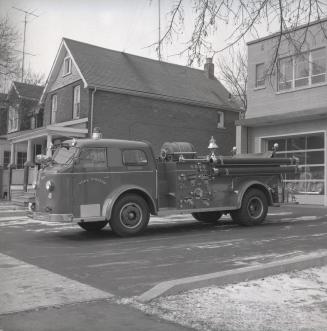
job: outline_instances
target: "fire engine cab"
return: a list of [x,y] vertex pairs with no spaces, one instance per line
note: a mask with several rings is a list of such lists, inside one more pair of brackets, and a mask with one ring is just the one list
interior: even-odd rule
[[98,131],[92,139],[74,139],[65,141],[54,152],[52,157],[39,156],[41,166],[35,186],[36,192],[35,202],[30,203],[31,216],[36,218],[40,217],[62,222],[75,222],[86,231],[99,231],[109,223],[113,232],[120,236],[129,236],[139,234],[145,229],[149,221],[150,215],[157,215],[163,211],[179,213],[191,213],[195,219],[201,222],[216,222],[224,214],[229,213],[233,221],[242,225],[258,225],[265,220],[269,206],[277,205],[283,201],[283,191],[282,178],[283,174],[298,171],[296,158],[277,158],[273,150],[264,154],[223,156],[217,155],[217,145],[212,137],[209,143],[209,156],[198,157],[192,144],[184,142],[163,143],[160,155],[156,158],[150,143],[138,141],[103,139]]

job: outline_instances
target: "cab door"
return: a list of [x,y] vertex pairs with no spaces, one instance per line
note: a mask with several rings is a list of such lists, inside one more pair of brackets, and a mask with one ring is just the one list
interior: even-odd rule
[[107,158],[107,149],[104,147],[82,147],[78,159],[74,164],[73,177],[73,211],[74,217],[80,218],[97,217],[101,217],[104,198],[107,192],[109,183],[109,174]]
[[125,171],[122,177],[122,181],[141,188],[151,196],[155,201],[157,198],[156,175],[156,165],[153,157],[148,149],[134,148],[126,148],[122,150],[122,157],[123,167]]

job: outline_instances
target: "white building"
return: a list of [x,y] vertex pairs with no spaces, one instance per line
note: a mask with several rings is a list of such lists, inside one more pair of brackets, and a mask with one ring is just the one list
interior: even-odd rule
[[[282,37],[278,54],[277,67],[274,68],[272,75],[267,74],[272,62],[273,51],[279,39],[279,33],[274,34],[248,43],[248,108],[245,119],[237,121],[237,146],[240,153],[264,152],[272,148],[276,141],[279,145],[279,155],[288,157],[295,156],[299,158],[301,170],[298,174],[286,177],[289,199],[295,199],[300,203],[322,204],[327,205],[326,184],[327,177],[326,156],[327,140],[326,136],[327,126],[327,78],[326,74],[327,60],[327,18],[285,33]],[[290,37],[298,42],[289,43]]]

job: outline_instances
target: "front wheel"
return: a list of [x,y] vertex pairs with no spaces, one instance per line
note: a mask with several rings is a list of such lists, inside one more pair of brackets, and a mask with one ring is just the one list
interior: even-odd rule
[[106,221],[97,221],[93,222],[79,222],[78,225],[85,230],[91,232],[97,232],[101,230],[106,226],[108,222]]
[[150,215],[149,209],[147,204],[145,200],[140,196],[135,194],[126,194],[120,198],[115,204],[112,213],[110,221],[110,225],[114,233],[122,237],[130,236],[135,235],[142,233],[145,229],[149,221]]
[[192,216],[198,221],[206,223],[214,223],[220,219],[222,215],[222,212],[216,211],[212,211],[214,212],[198,212],[192,213]]
[[245,194],[243,198],[241,208],[237,210],[231,211],[230,214],[234,222],[238,223],[238,224],[247,226],[258,225],[262,223],[265,219],[268,211],[268,203],[267,199],[265,195],[261,190],[255,189],[249,189]]

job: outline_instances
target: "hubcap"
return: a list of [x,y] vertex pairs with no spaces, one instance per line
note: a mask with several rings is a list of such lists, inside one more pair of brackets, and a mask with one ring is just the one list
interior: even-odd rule
[[138,227],[142,221],[143,215],[140,206],[134,203],[127,203],[121,208],[120,215],[121,224],[125,227],[131,229]]
[[262,216],[264,208],[263,207],[262,200],[257,197],[253,197],[249,200],[248,205],[248,213],[251,218],[256,219],[260,218]]

